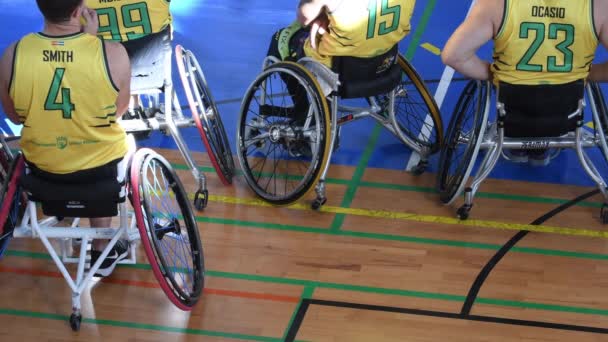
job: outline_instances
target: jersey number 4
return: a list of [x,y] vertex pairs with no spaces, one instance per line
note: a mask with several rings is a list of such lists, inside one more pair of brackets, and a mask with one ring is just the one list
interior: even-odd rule
[[557,65],[557,56],[547,56],[546,70],[549,72],[572,72],[574,53],[570,48],[574,42],[575,32],[574,25],[553,23],[548,26],[548,35],[546,35],[546,27],[544,23],[530,22],[523,22],[520,27],[519,37],[523,39],[528,39],[531,32],[534,32],[535,37],[531,45],[517,65],[517,70],[535,72],[542,72],[545,66],[538,64],[530,64],[531,60],[543,44],[546,36],[550,40],[554,41],[558,39],[558,33],[563,31],[564,37],[562,41],[555,45],[556,50],[563,54],[563,64]]
[[[368,7],[369,14],[367,35],[367,39],[371,39],[375,37],[376,33],[379,35],[384,35],[395,31],[399,26],[401,10],[401,5],[388,6],[388,0],[370,0]],[[387,27],[388,22],[382,22],[377,29],[378,2],[381,2],[380,15],[381,18],[392,14],[392,21],[391,25]]]
[[[53,111],[57,110],[62,111],[62,117],[65,119],[72,119],[72,111],[75,110],[75,105],[71,101],[71,92],[69,88],[61,88],[61,85],[65,71],[65,68],[57,68],[54,73],[53,79],[46,98],[44,109],[48,111]],[[59,98],[59,94],[61,94],[61,101]]]

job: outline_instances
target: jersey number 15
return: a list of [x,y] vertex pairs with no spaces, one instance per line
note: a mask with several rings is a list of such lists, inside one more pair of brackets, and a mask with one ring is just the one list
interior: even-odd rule
[[[367,39],[371,39],[378,35],[384,35],[392,32],[398,29],[400,20],[401,9],[400,5],[388,6],[388,0],[370,0],[368,6],[369,16],[368,20]],[[388,21],[380,23],[379,27],[377,29],[378,2],[381,2],[380,13],[380,18],[390,15],[392,15],[392,21],[390,26],[388,26]]]

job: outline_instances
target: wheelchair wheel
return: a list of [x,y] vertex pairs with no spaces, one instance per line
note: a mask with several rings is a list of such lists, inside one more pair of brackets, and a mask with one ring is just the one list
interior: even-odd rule
[[231,184],[235,171],[235,166],[229,142],[218,110],[207,84],[203,71],[194,55],[189,50],[183,49],[179,44],[176,48],[176,55],[178,68],[195,124],[200,134],[211,161],[220,179],[225,186]]
[[23,192],[19,183],[19,179],[24,172],[25,168],[24,158],[19,153],[11,163],[6,176],[2,183],[0,194],[0,259],[12,238],[12,234],[18,223],[18,220],[22,217],[25,207]]
[[[601,151],[604,156],[606,162],[608,163],[608,141],[605,140],[608,139],[608,107],[606,103],[604,95],[599,84],[595,82],[590,83],[591,93],[596,106],[600,123],[604,137],[604,142],[602,142],[603,146],[599,146]],[[597,123],[594,124],[597,126]]]
[[162,289],[170,300],[179,308],[186,311],[191,310],[201,296],[204,283],[204,256],[197,225],[186,193],[181,182],[168,162],[161,156],[149,149],[142,149],[135,154],[131,168],[131,197],[143,246],[153,271]]
[[445,143],[442,147],[440,157],[438,173],[438,185],[441,201],[446,204],[452,203],[459,195],[463,189],[473,169],[487,122],[486,108],[489,88],[488,84],[477,81],[470,81],[466,86],[457,103],[448,127]]
[[318,181],[322,171],[328,161],[330,136],[330,120],[327,102],[318,83],[312,74],[299,64],[288,62],[280,62],[267,67],[255,80],[246,92],[241,108],[237,138],[237,155],[247,183],[259,197],[275,205],[285,205],[296,201],[306,195]]
[[398,62],[402,70],[402,82],[396,91],[394,112],[395,111],[394,121],[395,127],[399,127],[398,134],[402,140],[409,141],[433,154],[438,151],[443,142],[443,125],[439,109],[433,97],[429,92],[423,80],[418,74],[413,67],[403,56],[399,55]]

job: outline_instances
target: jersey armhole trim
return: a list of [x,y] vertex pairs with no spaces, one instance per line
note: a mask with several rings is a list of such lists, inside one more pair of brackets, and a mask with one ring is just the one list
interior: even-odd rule
[[17,41],[14,48],[12,60],[11,65],[11,69],[9,77],[8,88],[9,95],[11,93],[11,89],[13,84],[13,80],[15,76],[16,62],[17,52],[20,41]]
[[504,0],[504,6],[500,25],[496,35],[493,39],[497,39],[501,37],[504,31],[508,17],[509,5],[509,0]]
[[107,56],[106,45],[106,43],[101,39],[99,39],[99,41],[102,45],[102,51],[104,62],[106,75],[111,84],[113,88],[116,92],[120,92],[120,88],[116,85],[111,75],[111,72]]
[[599,35],[596,28],[595,24],[594,9],[594,0],[590,0],[590,22],[592,29],[593,34],[597,42],[598,40],[599,42]]

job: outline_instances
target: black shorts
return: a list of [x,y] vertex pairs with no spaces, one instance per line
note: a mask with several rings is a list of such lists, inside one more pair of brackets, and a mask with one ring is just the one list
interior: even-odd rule
[[162,87],[164,82],[164,73],[167,60],[165,59],[171,52],[171,28],[169,27],[163,31],[145,36],[141,38],[121,43],[126,49],[130,59],[132,79],[131,80],[131,90],[135,91],[143,89],[156,88]]
[[31,173],[37,177],[52,183],[67,184],[90,184],[105,180],[116,180],[118,176],[118,165],[124,158],[120,158],[103,165],[94,168],[82,170],[66,174],[56,174],[47,172],[40,169],[31,163],[28,163],[28,167]]

